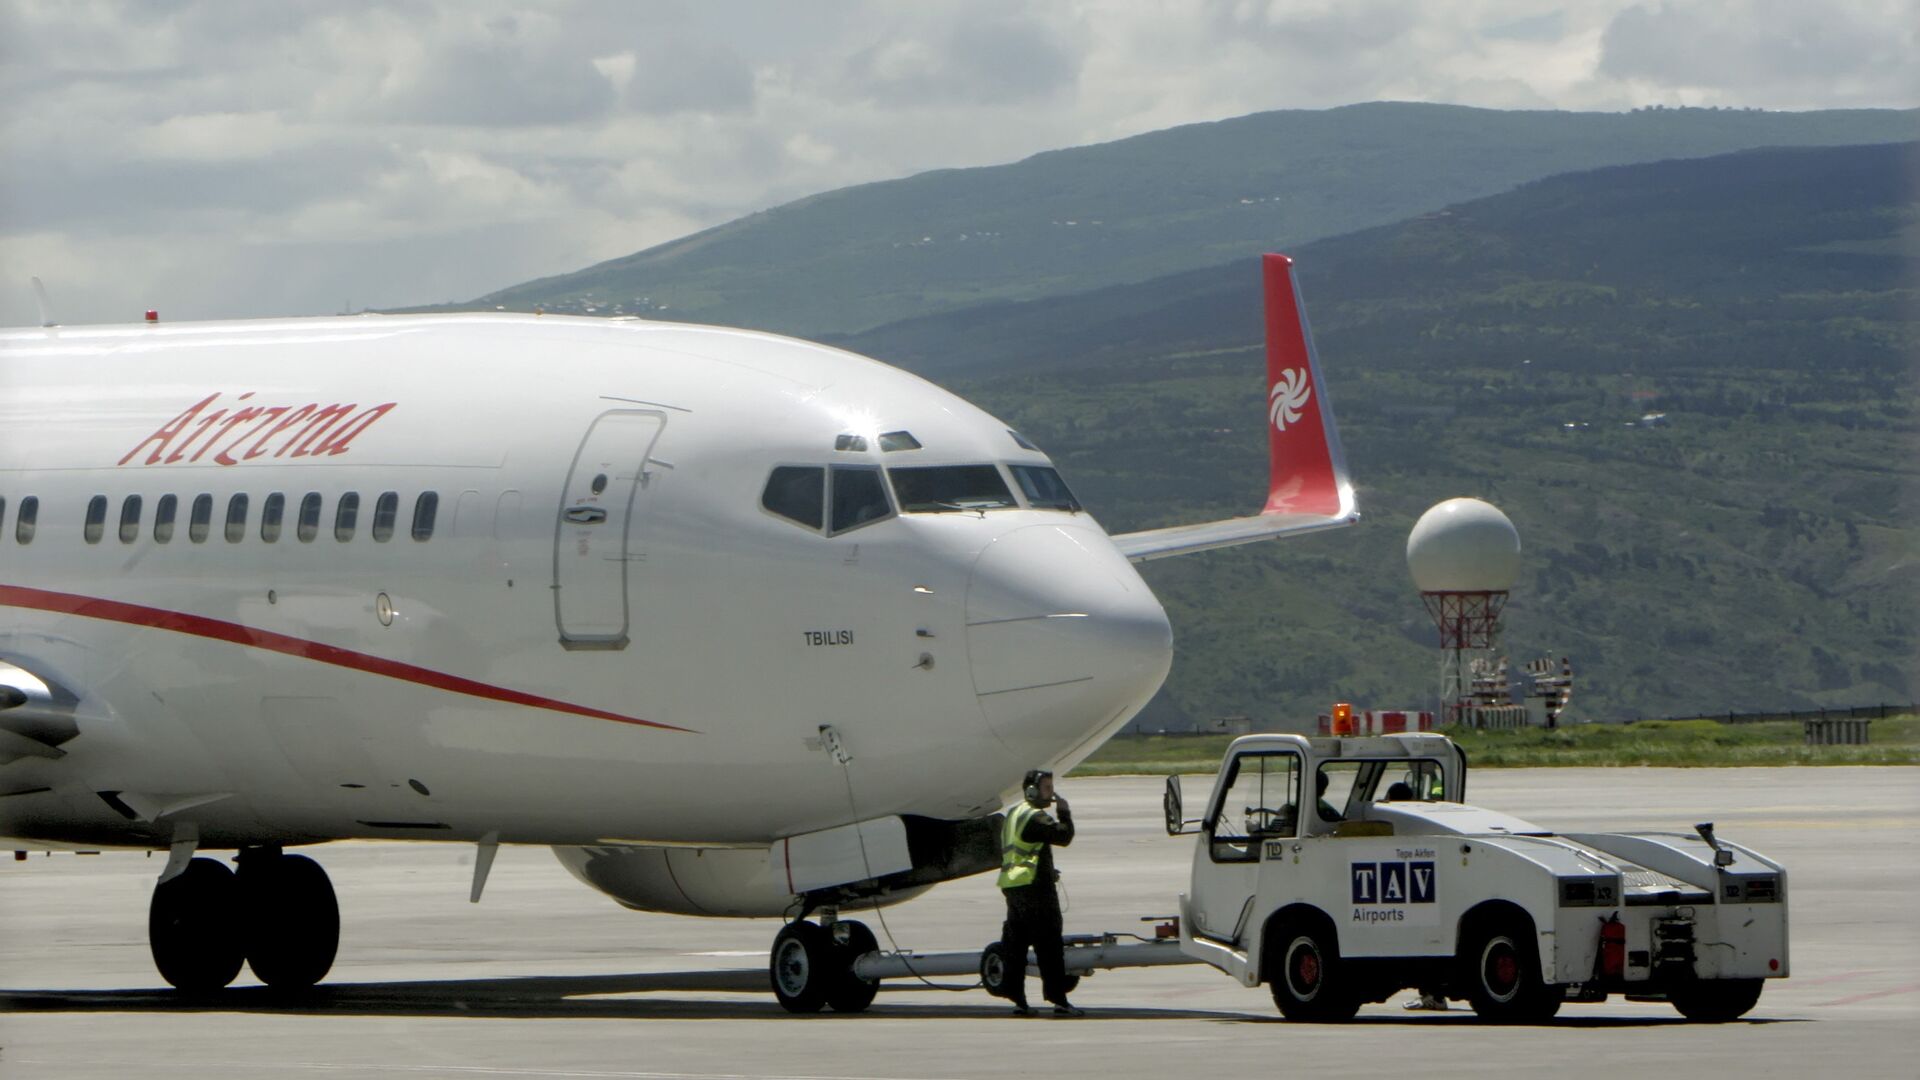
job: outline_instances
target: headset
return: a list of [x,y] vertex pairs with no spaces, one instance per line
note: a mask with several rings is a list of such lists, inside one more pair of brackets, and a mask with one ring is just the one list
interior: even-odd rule
[[1039,785],[1043,779],[1051,778],[1053,775],[1050,771],[1041,769],[1034,769],[1028,771],[1023,782],[1023,792],[1026,799],[1030,802],[1037,802],[1039,798]]

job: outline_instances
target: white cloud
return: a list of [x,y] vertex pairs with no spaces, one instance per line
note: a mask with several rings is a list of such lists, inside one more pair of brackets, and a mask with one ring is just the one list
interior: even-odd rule
[[1043,5],[1001,0],[818,3],[577,0],[534,6],[510,0],[402,4],[309,0],[269,4],[0,1],[0,324],[37,319],[25,276],[41,273],[68,321],[126,318],[152,302],[203,317],[336,310],[342,303],[394,305],[460,298],[640,249],[808,193],[935,168],[1006,162],[1043,150],[1274,108],[1318,108],[1388,97],[1524,108],[1621,109],[1655,102],[1776,106],[1917,105],[1913,0],[1698,2],[1463,0],[1439,6],[1404,0],[1063,0]]
[[1777,109],[1911,103],[1920,92],[1920,68],[1913,62],[1920,39],[1920,5],[1899,0],[1845,4],[1809,4],[1785,0],[1755,0],[1740,5],[1693,0],[1640,3],[1621,11],[1606,28],[1598,72],[1636,86],[1661,88],[1689,104],[1758,105]]
[[299,140],[303,134],[289,128],[279,114],[271,112],[215,112],[172,115],[130,132],[126,149],[137,156],[182,161],[227,162],[256,159],[268,156],[275,150]]
[[838,79],[827,84],[837,96],[865,100],[897,110],[926,106],[1031,106],[1064,94],[1075,82],[1080,56],[1069,44],[1074,35],[1070,26],[1056,26],[1046,18],[1025,14],[996,14],[971,7],[940,9],[944,18],[928,19],[923,11],[918,25],[894,27],[883,37],[846,57]]

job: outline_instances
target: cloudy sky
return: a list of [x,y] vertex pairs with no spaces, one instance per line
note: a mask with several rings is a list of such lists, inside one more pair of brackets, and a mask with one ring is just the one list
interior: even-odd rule
[[1011,162],[1034,152],[1257,111],[1396,99],[1514,108],[1621,110],[1652,103],[1800,108],[1920,106],[1920,0],[1592,0],[1574,5],[1527,0],[1271,0],[1267,2],[904,0],[391,3],[0,0],[0,326],[38,322],[28,277],[44,278],[61,322],[125,321],[151,305],[173,319],[299,314],[457,299],[621,255],[812,192],[936,168]]

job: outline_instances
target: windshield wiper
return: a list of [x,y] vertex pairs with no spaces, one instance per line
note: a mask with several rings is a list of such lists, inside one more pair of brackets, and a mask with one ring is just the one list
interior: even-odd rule
[[973,512],[984,518],[986,508],[978,506],[969,506],[957,503],[944,501],[926,501],[907,504],[906,508],[907,512]]

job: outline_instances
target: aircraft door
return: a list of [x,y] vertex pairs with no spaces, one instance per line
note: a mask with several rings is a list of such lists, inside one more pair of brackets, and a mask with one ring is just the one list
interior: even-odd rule
[[566,479],[556,527],[554,567],[554,591],[560,643],[567,649],[622,649],[628,643],[631,543],[639,497],[647,478],[646,462],[665,422],[663,413],[615,409],[598,416],[578,448]]

